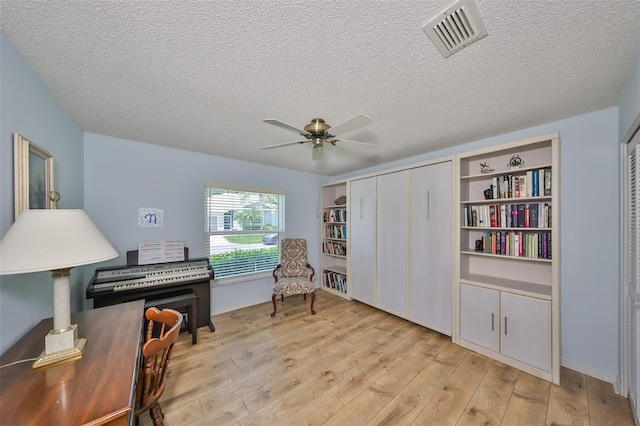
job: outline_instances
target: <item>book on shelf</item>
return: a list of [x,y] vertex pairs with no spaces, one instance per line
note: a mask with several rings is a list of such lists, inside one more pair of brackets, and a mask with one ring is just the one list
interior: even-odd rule
[[552,171],[551,168],[545,168],[544,171],[544,196],[551,196]]
[[[463,211],[463,220],[464,226],[471,227],[493,228],[497,227],[516,228],[534,228],[551,227],[551,205],[548,203],[524,203],[520,204],[510,203],[500,204],[465,205]],[[343,232],[346,238],[346,229]]]
[[328,270],[323,270],[323,284],[325,287],[334,289],[339,291],[343,293],[347,293],[347,280],[346,275]]
[[543,232],[507,231],[498,231],[492,232],[486,231],[482,233],[482,252],[488,254],[503,255],[517,257],[522,257],[536,259],[551,259],[550,240],[551,242],[551,233],[547,231]]

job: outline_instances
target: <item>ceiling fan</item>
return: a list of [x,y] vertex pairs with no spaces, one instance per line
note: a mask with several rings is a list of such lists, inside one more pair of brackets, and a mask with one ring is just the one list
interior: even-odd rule
[[323,146],[325,142],[335,146],[337,141],[370,145],[374,143],[349,140],[336,137],[337,136],[363,127],[372,124],[371,118],[364,114],[359,114],[333,127],[329,125],[321,118],[316,118],[312,119],[310,124],[306,125],[303,130],[276,119],[265,119],[264,122],[296,133],[307,139],[270,145],[261,147],[261,149],[268,149],[297,144],[311,143],[313,147],[312,152],[312,160],[318,160],[323,158]]

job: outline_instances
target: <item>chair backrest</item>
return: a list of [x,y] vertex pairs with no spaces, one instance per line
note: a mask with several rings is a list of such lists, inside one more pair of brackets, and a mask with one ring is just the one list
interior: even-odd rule
[[307,276],[308,272],[307,265],[307,247],[305,239],[283,239],[281,244],[281,268],[280,272],[283,277],[296,277]]
[[160,312],[155,306],[146,310],[145,316],[148,321],[144,345],[141,350],[143,362],[136,387],[136,416],[141,412],[145,411],[156,403],[165,388],[167,367],[172,354],[174,344],[178,337],[183,319],[182,314],[172,309],[164,309]]

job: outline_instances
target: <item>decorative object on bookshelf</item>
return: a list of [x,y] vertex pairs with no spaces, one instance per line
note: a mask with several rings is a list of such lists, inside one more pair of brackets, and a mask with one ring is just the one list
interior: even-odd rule
[[481,164],[480,163],[481,173],[489,173],[495,170],[489,166],[487,162]]
[[493,189],[491,185],[490,188],[483,191],[485,199],[488,200],[493,199]]
[[520,156],[516,154],[512,156],[507,165],[512,169],[516,169],[520,168],[521,165],[525,164],[524,160],[523,160],[519,157]]
[[337,197],[334,202],[335,202],[336,205],[342,205],[346,204],[347,199],[345,194],[341,196]]
[[478,252],[483,252],[483,243],[482,239],[479,239],[475,241],[475,251]]

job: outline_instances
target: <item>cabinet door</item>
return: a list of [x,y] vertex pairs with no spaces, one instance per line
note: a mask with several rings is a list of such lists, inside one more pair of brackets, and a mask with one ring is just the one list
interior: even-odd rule
[[550,302],[543,300],[507,293],[501,293],[501,324],[502,328],[501,345],[501,353],[505,355],[546,371],[550,371],[550,361],[551,357],[550,342],[551,317],[550,308]]
[[359,180],[355,180],[350,183],[349,216],[349,225],[348,234],[349,242],[348,253],[350,265],[349,274],[349,283],[352,298],[375,306],[376,275],[375,254],[376,231],[375,200],[376,177]]
[[499,309],[500,297],[498,291],[473,286],[464,284],[460,285],[460,337],[464,340],[497,352],[499,351],[499,341],[500,337],[499,330]]
[[447,335],[451,335],[452,311],[452,243],[452,223],[453,209],[452,200],[453,184],[451,172],[452,162],[444,162],[410,170],[410,237],[410,319]]
[[408,276],[407,267],[408,246],[407,229],[407,172],[403,171],[377,176],[377,227],[378,231],[377,242],[377,273],[378,307],[396,315],[407,317],[407,280]]

